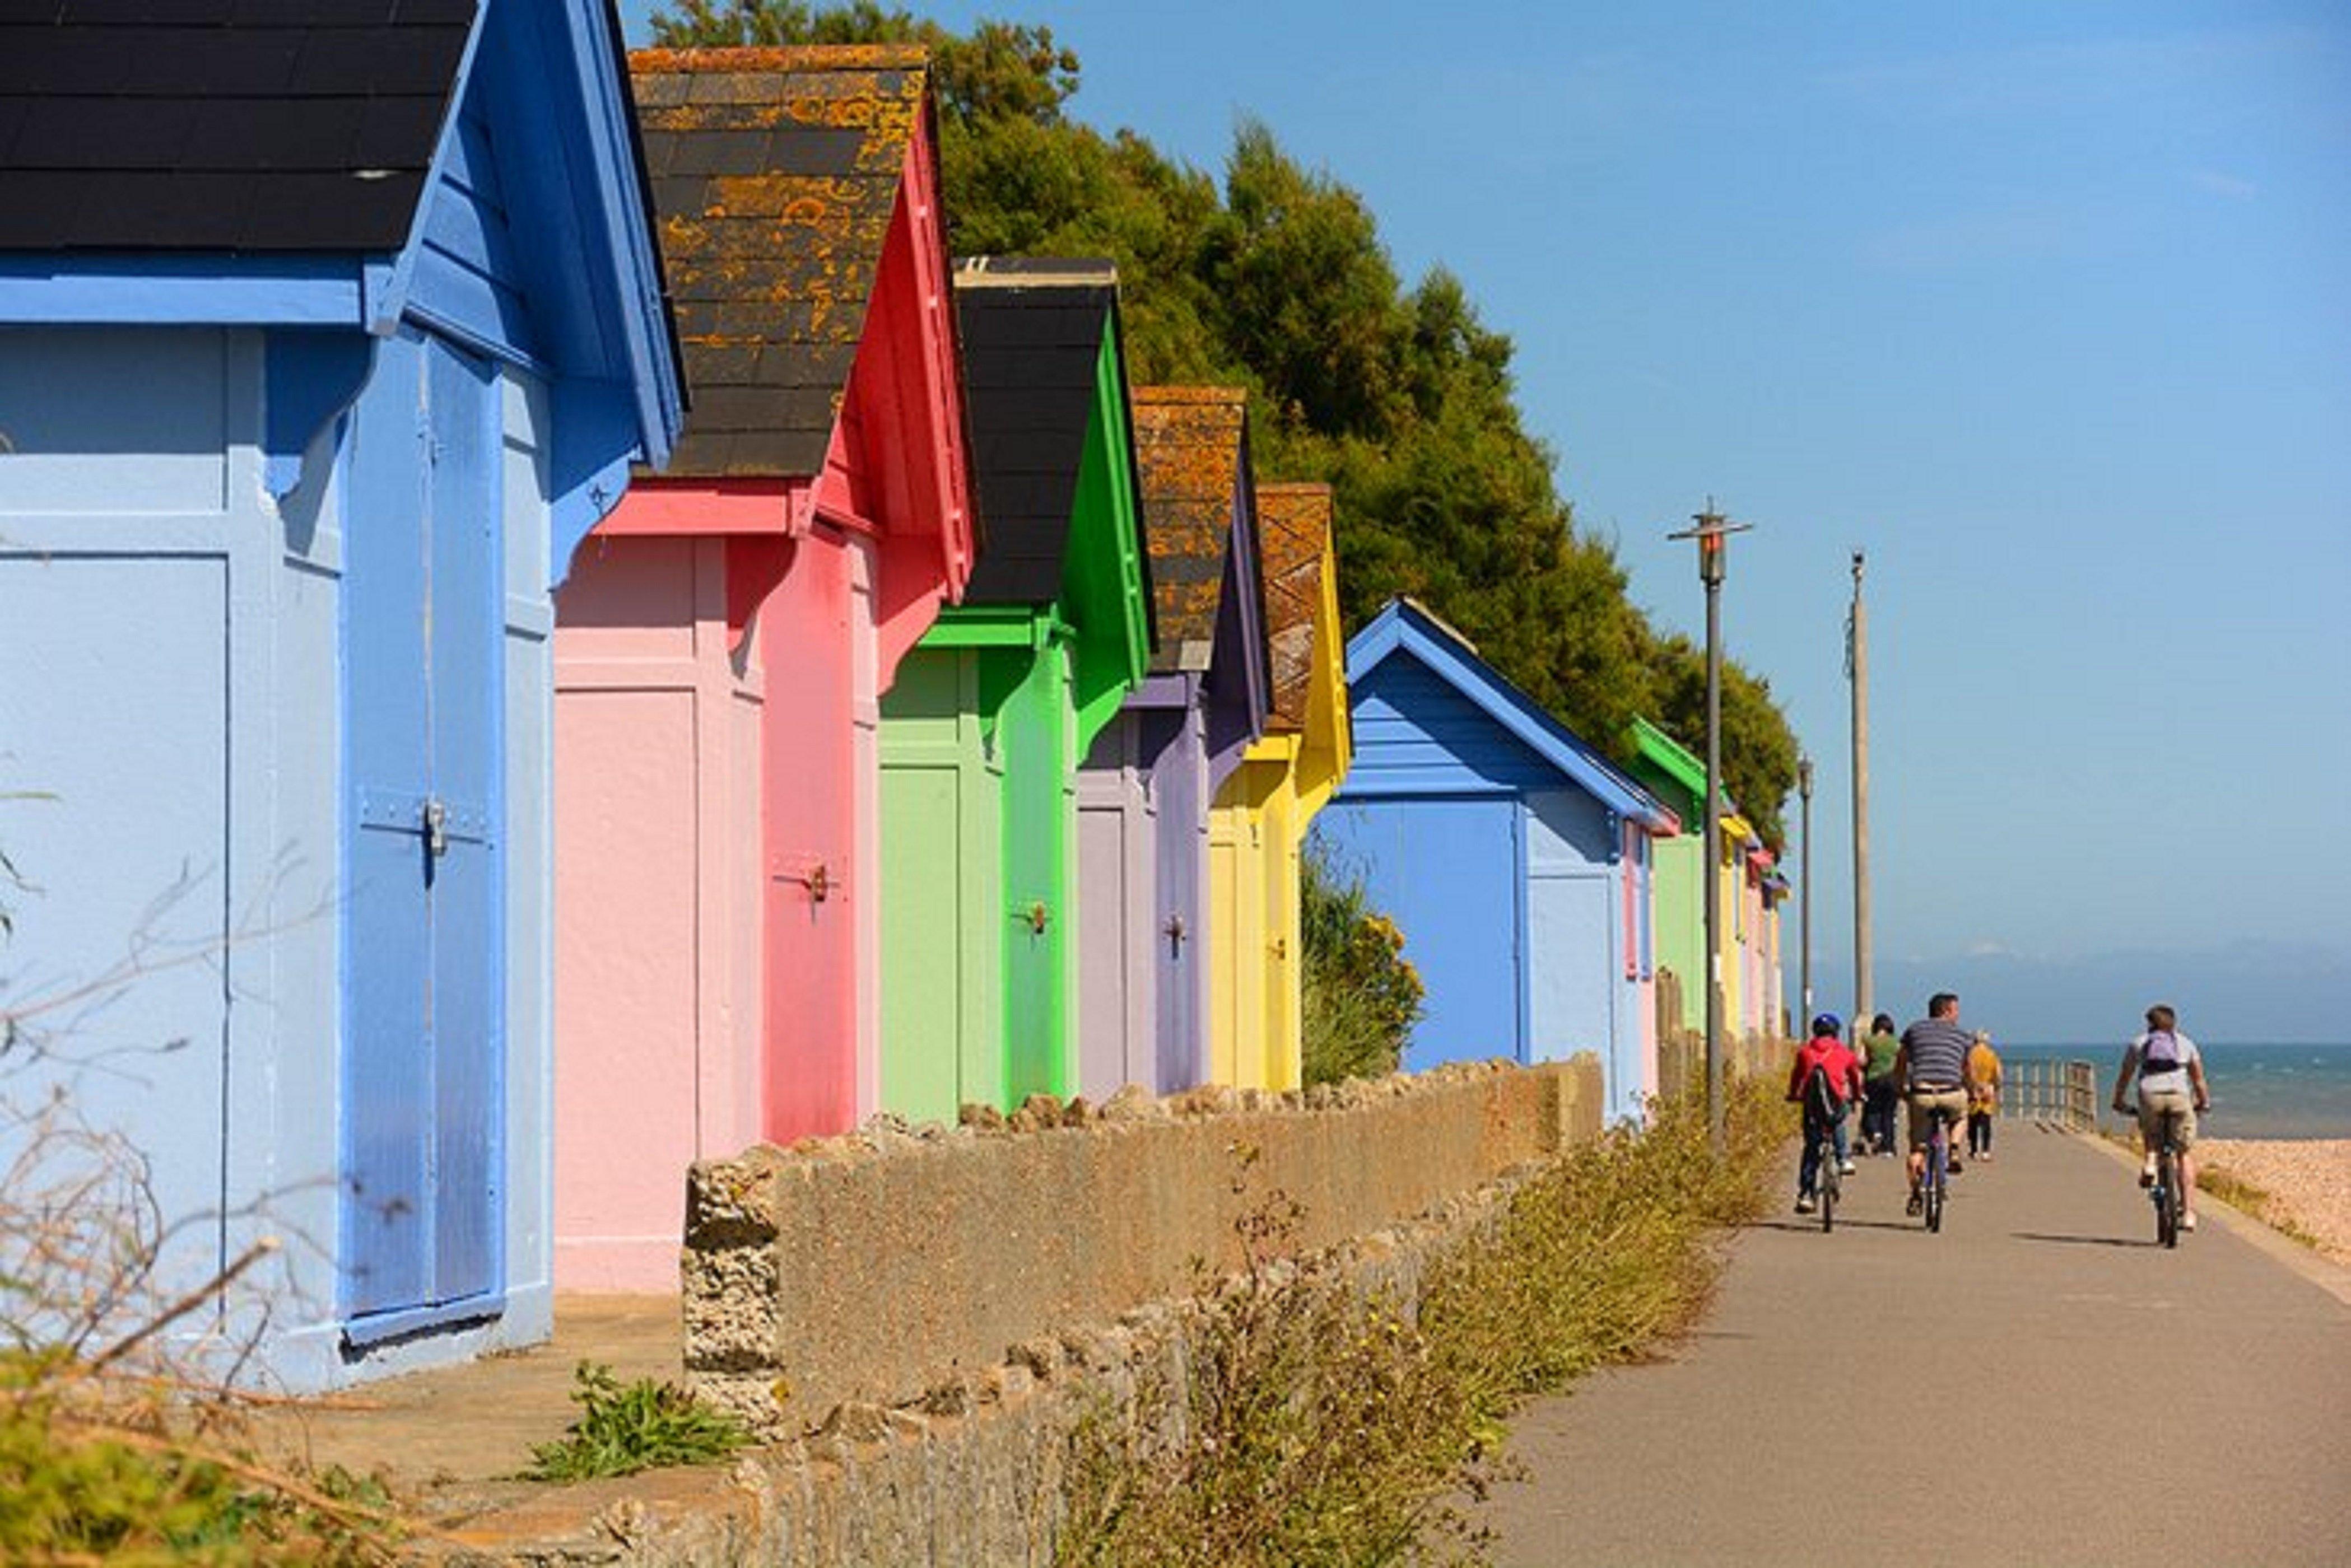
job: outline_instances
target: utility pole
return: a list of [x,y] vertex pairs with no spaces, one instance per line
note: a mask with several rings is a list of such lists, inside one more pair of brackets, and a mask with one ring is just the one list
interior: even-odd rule
[[1800,1027],[1809,1035],[1811,1019],[1815,1015],[1812,971],[1813,945],[1811,918],[1812,899],[1811,857],[1813,765],[1808,755],[1800,755],[1797,767],[1801,808],[1802,846],[1799,877],[1801,945],[1800,977]]
[[1867,663],[1866,619],[1864,596],[1865,554],[1857,549],[1852,555],[1853,596],[1848,631],[1847,670],[1851,685],[1852,783],[1855,941],[1855,1011],[1857,1021],[1875,1016],[1872,971],[1870,881],[1869,877]]
[[1709,1145],[1718,1156],[1725,1147],[1722,1044],[1721,851],[1720,689],[1721,685],[1720,591],[1727,571],[1727,535],[1748,530],[1750,525],[1732,524],[1716,511],[1710,497],[1706,509],[1693,517],[1694,527],[1668,535],[1671,539],[1693,539],[1698,543],[1699,571],[1706,596],[1707,650],[1706,789],[1703,853],[1705,861],[1705,940],[1708,951],[1705,1010],[1705,1053]]

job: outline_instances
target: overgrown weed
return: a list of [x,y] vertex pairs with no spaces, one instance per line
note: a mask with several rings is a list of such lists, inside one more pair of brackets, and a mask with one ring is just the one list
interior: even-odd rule
[[252,1345],[236,1342],[235,1293],[242,1274],[279,1249],[265,1238],[199,1282],[164,1287],[158,1262],[174,1240],[155,1202],[146,1163],[120,1135],[91,1127],[67,1085],[40,1085],[27,1064],[72,1064],[54,1033],[0,1008],[0,1563],[35,1564],[342,1564],[390,1562],[402,1532],[385,1488],[337,1468],[317,1470],[269,1458],[246,1417],[251,1400],[230,1385]]
[[623,1385],[609,1366],[582,1360],[576,1368],[572,1398],[582,1410],[561,1439],[534,1447],[529,1479],[562,1482],[626,1475],[651,1469],[716,1462],[751,1444],[751,1434],[735,1416],[700,1402],[685,1389],[644,1376]]
[[1761,1211],[1764,1174],[1792,1127],[1778,1098],[1760,1079],[1734,1087],[1725,1156],[1709,1154],[1702,1105],[1659,1106],[1647,1131],[1616,1131],[1564,1157],[1516,1189],[1481,1232],[1433,1266],[1412,1302],[1353,1293],[1326,1262],[1286,1258],[1296,1210],[1276,1193],[1242,1220],[1243,1271],[1209,1298],[1191,1343],[1187,1393],[1178,1407],[1160,1386],[1141,1389],[1133,1418],[1087,1421],[1072,1445],[1070,1505],[1057,1561],[1145,1568],[1226,1568],[1485,1561],[1486,1539],[1458,1501],[1481,1495],[1496,1474],[1508,1416],[1526,1398],[1562,1387],[1594,1367],[1652,1354],[1700,1312],[1718,1275],[1717,1235]]

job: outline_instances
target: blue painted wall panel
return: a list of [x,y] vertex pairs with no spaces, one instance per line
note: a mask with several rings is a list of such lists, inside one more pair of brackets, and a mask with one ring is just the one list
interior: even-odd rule
[[1357,795],[1393,790],[1416,793],[1519,791],[1556,785],[1560,774],[1426,667],[1409,657],[1384,660],[1350,691],[1355,753],[1346,788]]
[[[0,981],[32,1035],[0,1063],[0,1098],[21,1116],[39,1115],[52,1089],[68,1096],[61,1115],[100,1135],[121,1138],[148,1161],[153,1202],[173,1234],[159,1262],[158,1288],[171,1293],[198,1286],[221,1265],[228,999],[216,959],[228,935],[227,562],[220,556],[26,555],[9,550],[10,520],[0,514],[0,791],[40,791],[50,798],[0,803],[0,841],[26,886],[0,888],[16,929],[0,951]],[[0,1118],[0,1170],[26,1150],[26,1127]],[[143,947],[150,972],[120,977],[120,965]],[[61,1149],[47,1172],[60,1178],[79,1156]],[[137,636],[124,636],[123,607],[138,606]]]
[[1524,992],[1520,963],[1521,807],[1510,797],[1350,800],[1343,796],[1318,815],[1313,831],[1340,876],[1362,875],[1373,905],[1393,917],[1405,935],[1405,955],[1418,970],[1426,990],[1426,1010],[1407,1044],[1405,1066],[1414,1072],[1455,1060],[1530,1059],[1522,1032]]

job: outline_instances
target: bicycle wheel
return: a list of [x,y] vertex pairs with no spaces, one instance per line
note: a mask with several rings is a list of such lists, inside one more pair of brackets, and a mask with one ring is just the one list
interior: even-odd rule
[[2181,1200],[2176,1156],[2168,1146],[2159,1154],[2155,1194],[2158,1243],[2167,1248],[2176,1248],[2179,1240]]
[[1930,1233],[1939,1233],[1948,1177],[1949,1145],[1948,1138],[1939,1127],[1930,1143],[1928,1153],[1928,1167],[1923,1190],[1926,1226]]
[[1820,1160],[1819,1195],[1822,1227],[1824,1232],[1833,1231],[1834,1210],[1840,1194],[1841,1179],[1833,1139],[1823,1139]]

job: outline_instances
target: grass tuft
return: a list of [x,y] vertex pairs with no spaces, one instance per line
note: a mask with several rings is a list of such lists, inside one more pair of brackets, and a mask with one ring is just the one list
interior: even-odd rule
[[607,1366],[584,1361],[578,1365],[572,1398],[582,1409],[562,1439],[534,1447],[529,1479],[559,1482],[626,1475],[651,1469],[716,1462],[727,1458],[753,1441],[748,1430],[731,1414],[705,1406],[676,1385],[643,1378],[623,1385]]

